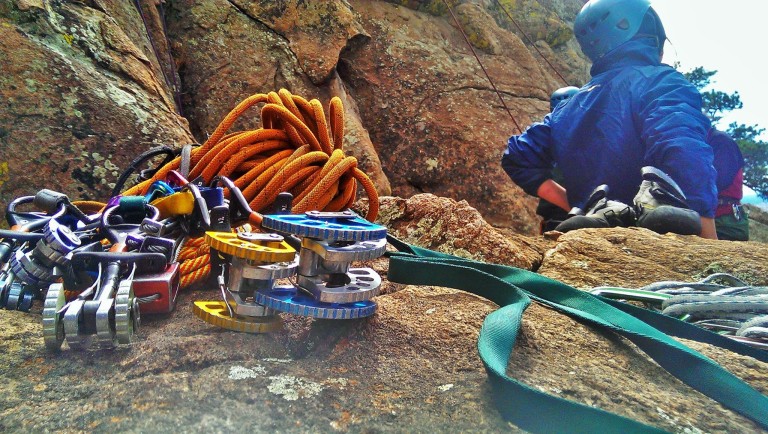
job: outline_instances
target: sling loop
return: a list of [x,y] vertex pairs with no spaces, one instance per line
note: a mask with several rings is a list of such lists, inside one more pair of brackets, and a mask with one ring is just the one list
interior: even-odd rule
[[463,290],[485,298],[501,307],[487,316],[482,326],[478,340],[479,355],[489,375],[500,412],[508,420],[525,430],[533,432],[642,432],[655,433],[663,430],[603,410],[553,396],[521,383],[505,374],[521,323],[522,314],[532,299],[586,323],[615,332],[630,340],[670,373],[690,386],[758,424],[768,430],[768,398],[706,357],[673,339],[669,335],[707,342],[768,363],[768,353],[755,349],[669,317],[629,305],[601,298],[532,272],[508,266],[484,263],[460,258],[409,245],[390,236],[388,241],[400,251],[391,253],[388,280],[404,284],[443,286]]

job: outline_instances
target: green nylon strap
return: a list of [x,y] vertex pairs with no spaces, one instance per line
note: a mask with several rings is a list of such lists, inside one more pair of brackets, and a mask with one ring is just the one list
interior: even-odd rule
[[[644,321],[586,292],[526,270],[468,260],[408,245],[390,237],[390,242],[403,252],[391,254],[388,276],[390,281],[407,284],[433,285],[461,289],[491,300],[502,307],[485,318],[478,340],[478,349],[491,381],[502,415],[523,429],[533,432],[661,432],[656,428],[595,408],[546,394],[523,384],[506,375],[506,368],[518,333],[523,312],[532,298],[557,310],[596,326],[609,329],[626,337],[642,349],[660,365],[687,384],[768,429],[768,398],[699,353],[676,341]],[[658,315],[644,315],[648,319],[666,329],[674,328],[671,322]],[[677,321],[682,327],[672,335],[700,335],[688,329],[693,326]]]

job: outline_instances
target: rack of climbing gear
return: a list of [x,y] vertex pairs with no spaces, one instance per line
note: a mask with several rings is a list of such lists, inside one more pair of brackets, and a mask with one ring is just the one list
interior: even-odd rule
[[[370,316],[375,312],[376,304],[371,299],[378,294],[381,283],[381,277],[370,268],[350,268],[351,262],[375,259],[384,253],[386,246],[386,228],[369,222],[348,210],[336,212],[309,211],[301,215],[289,214],[291,197],[284,194],[281,207],[283,214],[269,214],[261,217],[261,230],[271,232],[252,232],[249,225],[234,233],[230,230],[205,232],[205,241],[210,253],[212,267],[221,270],[215,280],[223,300],[195,301],[192,312],[205,321],[226,329],[252,333],[274,331],[280,324],[279,312],[324,319],[346,319]],[[252,213],[238,188],[224,176],[219,179],[229,187],[234,203],[239,203],[239,214],[246,216]],[[290,284],[276,284],[281,279]]]
[[714,273],[696,282],[664,281],[656,282],[636,289],[616,287],[597,287],[589,291],[593,294],[612,299],[640,302],[650,308],[669,316],[674,317],[754,347],[768,350],[768,286],[752,286],[731,274],[723,273]]
[[[140,197],[115,197],[99,212],[89,215],[84,212],[64,194],[43,188],[34,196],[24,196],[13,201],[6,207],[6,218],[12,230],[0,231],[0,258],[3,262],[0,277],[0,307],[10,310],[29,311],[35,299],[42,299],[44,304],[42,313],[43,335],[46,348],[58,350],[66,339],[71,348],[89,348],[95,339],[102,345],[110,347],[133,341],[139,322],[139,303],[145,303],[151,313],[159,302],[170,312],[175,296],[172,275],[177,268],[169,262],[174,240],[152,236],[142,230],[157,218],[157,210]],[[165,291],[159,290],[158,282],[165,282]],[[22,211],[18,208],[30,206],[35,209]],[[143,281],[134,286],[134,279]]]
[[[275,328],[277,312],[289,312],[307,316],[333,318],[354,318],[372,315],[376,305],[370,299],[377,294],[381,279],[368,269],[350,269],[348,263],[380,256],[384,251],[386,230],[372,223],[378,212],[378,196],[372,182],[357,166],[357,160],[343,153],[344,119],[340,98],[331,98],[328,121],[319,100],[308,101],[283,89],[276,93],[260,94],[247,98],[228,114],[206,142],[155,171],[151,178],[128,190],[130,194],[146,194],[153,183],[186,177],[194,180],[185,195],[163,196],[169,189],[155,189],[158,194],[155,205],[164,211],[168,201],[190,218],[182,224],[189,236],[184,239],[177,257],[180,263],[182,287],[206,280],[222,294],[221,300],[196,302],[193,312],[207,322],[229,329],[254,332],[270,331]],[[318,239],[306,235],[300,225],[279,235],[269,224],[284,217],[274,217],[271,212],[292,213],[309,217],[312,225],[327,224],[332,230],[326,238]],[[261,128],[229,134],[225,133],[246,110],[261,103]],[[209,188],[225,188],[230,212],[204,205],[202,185],[209,180]],[[365,220],[348,210],[357,198],[358,183],[370,200]],[[277,254],[268,251],[284,241],[294,249]],[[297,285],[273,286],[278,279],[290,279],[298,275]],[[316,255],[295,252],[305,250],[303,244],[314,242]],[[320,271],[333,281],[324,283]],[[331,272],[322,267],[334,267]]]
[[148,222],[155,222],[160,212],[141,197],[114,197],[95,218],[93,223],[77,230],[88,243],[69,252],[69,268],[63,271],[61,281],[51,283],[45,296],[42,316],[44,341],[47,349],[58,350],[65,340],[71,349],[88,349],[96,342],[101,349],[134,342],[140,323],[140,305],[144,303],[147,312],[172,311],[177,289],[174,285],[177,266],[170,261],[174,241],[151,235],[146,229],[153,226]]
[[[308,101],[283,89],[278,92],[253,95],[234,107],[202,146],[184,145],[179,151],[168,147],[154,148],[139,155],[119,178],[108,202],[72,202],[63,194],[48,190],[14,200],[7,206],[6,217],[12,230],[0,231],[0,308],[29,311],[35,298],[43,300],[42,320],[45,346],[55,351],[65,343],[72,349],[113,347],[135,341],[142,314],[168,314],[174,310],[179,290],[196,284],[218,289],[222,300],[195,302],[192,311],[206,322],[225,328],[255,333],[268,332],[280,328],[282,312],[321,318],[360,318],[374,314],[381,278],[370,268],[351,268],[351,262],[372,259],[384,254],[386,229],[372,223],[378,212],[378,195],[372,182],[357,166],[357,160],[343,153],[344,122],[343,107],[340,98],[330,100],[328,120],[319,100]],[[261,105],[261,128],[233,133],[226,132],[249,108]],[[369,199],[365,220],[349,209],[358,197],[358,185]],[[137,170],[142,165],[163,155],[165,159],[153,169]],[[141,182],[124,190],[124,185],[135,171]],[[31,205],[34,211],[19,211]]]
[[329,319],[340,319],[365,317],[374,313],[376,305],[371,299],[379,293],[382,278],[371,268],[351,268],[351,262],[372,260],[384,254],[386,247],[386,228],[366,221],[350,211],[336,212],[321,212],[313,211],[300,215],[275,215],[265,216],[262,226],[276,232],[301,237],[301,244],[295,289],[262,289],[256,293],[256,301],[275,310],[306,316]]
[[[45,189],[40,191],[34,196],[24,196],[9,203],[6,209],[6,218],[12,230],[0,230],[0,308],[11,310],[30,311],[33,299],[38,298],[43,290],[71,268],[69,264],[70,253],[82,243],[67,225],[60,223],[59,219],[71,222],[88,221],[87,217],[69,202],[65,195]],[[31,204],[36,211],[21,211],[17,208]]]

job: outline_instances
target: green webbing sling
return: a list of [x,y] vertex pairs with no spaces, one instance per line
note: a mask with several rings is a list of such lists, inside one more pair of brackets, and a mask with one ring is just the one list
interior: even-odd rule
[[768,429],[768,398],[706,357],[669,337],[668,334],[715,344],[768,363],[768,353],[752,348],[684,322],[633,306],[595,296],[552,279],[521,269],[463,259],[406,244],[390,236],[389,240],[401,253],[391,253],[388,280],[397,283],[448,287],[463,290],[493,301],[501,307],[486,317],[478,339],[478,352],[489,375],[499,411],[508,420],[525,430],[533,432],[618,432],[664,432],[659,429],[606,411],[550,395],[525,385],[506,375],[506,369],[520,326],[523,312],[533,299],[589,324],[614,331],[633,342],[670,373],[697,390]]

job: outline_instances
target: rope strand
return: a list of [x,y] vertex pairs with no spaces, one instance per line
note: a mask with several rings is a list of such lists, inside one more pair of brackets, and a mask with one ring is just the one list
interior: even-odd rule
[[494,0],[497,5],[505,14],[523,36],[528,43],[532,46],[539,55],[547,64],[552,70],[563,82],[567,87],[569,84],[567,80],[566,80],[554,66],[541,52],[528,36],[522,28],[506,9],[501,4],[498,0]]
[[498,96],[502,105],[509,115],[513,122],[519,133],[522,133],[523,131],[507,106],[501,94],[496,87],[495,84],[486,70],[479,58],[467,36],[463,30],[458,20],[454,14],[451,7],[448,4],[446,0],[442,0],[448,10],[461,34],[481,68],[495,92]]

